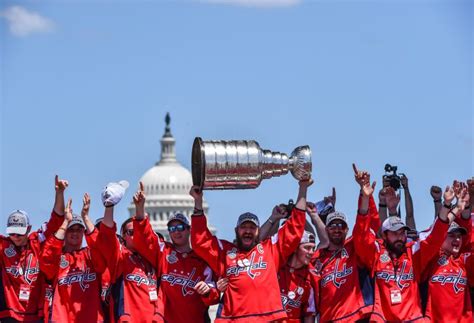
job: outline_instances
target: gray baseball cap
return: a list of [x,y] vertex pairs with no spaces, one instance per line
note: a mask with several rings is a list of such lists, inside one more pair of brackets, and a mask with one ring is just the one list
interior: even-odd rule
[[85,228],[85,225],[82,219],[79,215],[73,214],[73,218],[72,219],[69,223],[67,227],[68,229],[74,225],[78,224]]
[[462,235],[466,235],[467,234],[467,230],[463,227],[459,226],[459,224],[454,221],[450,224],[449,230],[448,228],[448,233],[456,232],[460,232]]
[[340,220],[344,222],[348,226],[346,217],[344,213],[338,211],[334,211],[327,216],[326,221],[326,225],[329,225],[332,221],[336,220]]
[[258,228],[260,225],[258,217],[254,214],[250,212],[247,212],[240,215],[237,222],[237,226],[239,226],[243,224],[245,222],[250,222],[254,223]]
[[22,210],[16,210],[10,214],[7,221],[7,226],[6,233],[9,234],[17,234],[22,235],[26,234],[27,231],[29,226],[30,225],[28,216],[26,212]]
[[176,213],[171,216],[170,216],[167,223],[168,226],[171,221],[175,220],[179,221],[188,226],[190,226],[190,225],[189,221],[187,217],[181,213]]
[[382,232],[389,231],[397,231],[403,228],[407,230],[410,230],[410,228],[404,224],[400,217],[396,216],[391,216],[386,219],[385,220],[382,225]]

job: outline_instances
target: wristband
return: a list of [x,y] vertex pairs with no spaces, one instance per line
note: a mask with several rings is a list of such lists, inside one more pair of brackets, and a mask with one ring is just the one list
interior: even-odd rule
[[194,209],[193,213],[196,214],[204,214],[204,211],[202,209],[194,208]]
[[275,222],[271,219],[269,217],[268,221],[268,223],[269,221],[272,226]]
[[434,199],[434,201],[433,199],[434,203],[441,203],[441,199]]
[[379,208],[386,208],[387,206],[388,205],[379,203]]
[[452,208],[452,204],[446,205],[448,204],[443,203],[443,207],[448,208],[446,209],[451,209]]

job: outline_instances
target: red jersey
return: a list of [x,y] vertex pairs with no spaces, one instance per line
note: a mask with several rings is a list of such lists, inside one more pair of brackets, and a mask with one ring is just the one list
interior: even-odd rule
[[339,321],[355,321],[362,318],[367,317],[372,310],[373,304],[373,286],[370,280],[370,273],[362,267],[356,252],[353,239],[349,237],[346,241],[343,248],[335,252],[327,250],[327,248],[318,250],[313,257],[313,261],[316,272],[320,276],[319,283],[318,308],[320,312],[320,322]]
[[266,322],[286,318],[286,313],[282,305],[277,276],[278,269],[285,264],[288,258],[297,248],[303,234],[305,222],[305,211],[294,208],[291,216],[275,235],[259,243],[255,247],[248,251],[239,250],[237,246],[225,240],[219,240],[208,230],[206,217],[202,215],[192,215],[191,236],[192,244],[197,254],[201,256],[220,277],[225,277],[229,279],[228,287],[223,295],[222,310],[217,314],[216,322],[228,320],[233,321],[252,322]]
[[144,259],[138,254],[132,252],[120,244],[115,233],[117,227],[109,228],[101,222],[100,227],[98,242],[99,249],[105,256],[111,277],[111,281],[114,285],[112,289],[112,296],[114,300],[114,321],[125,322],[154,322],[163,321],[158,312],[158,297],[157,276],[155,270],[148,261]]
[[49,221],[45,228],[29,235],[26,247],[18,248],[13,243],[8,237],[0,236],[0,322],[2,318],[12,318],[19,321],[31,321],[43,319],[43,312],[44,302],[38,301],[45,298],[45,280],[44,276],[39,269],[39,259],[44,241],[54,232],[59,228],[63,221],[63,217],[56,214],[53,210]]
[[72,252],[62,252],[64,241],[58,239],[53,234],[46,242],[42,254],[40,264],[40,268],[49,280],[53,281],[53,293],[52,306],[49,312],[49,322],[104,322],[100,294],[101,290],[100,273],[104,271],[105,267],[105,261],[99,253],[93,244],[94,236],[98,234],[96,228],[90,235],[86,235],[87,244],[91,246]]
[[[364,267],[357,255],[354,244],[353,238],[347,238],[343,248],[337,251],[331,251],[327,248],[317,250],[313,256],[312,262],[319,277],[319,290],[317,301],[317,305],[320,312],[320,322],[337,321],[354,321],[368,316],[372,311],[374,302],[373,291],[373,282],[370,276],[370,272]],[[380,225],[380,220],[377,212],[370,213],[370,228],[376,233]],[[369,201],[369,207],[375,208],[375,202],[372,196]]]
[[422,271],[436,254],[442,245],[448,228],[448,224],[436,219],[431,231],[416,242],[407,244],[407,250],[397,259],[392,259],[384,245],[382,240],[377,240],[374,232],[369,228],[371,216],[377,210],[374,204],[369,205],[369,215],[358,214],[353,234],[353,239],[361,261],[370,270],[375,278],[375,296],[373,313],[370,321],[408,321],[424,320],[421,308],[421,303],[418,285],[421,279]]
[[[134,220],[133,223],[134,232],[133,239],[135,249],[158,271],[160,281],[159,285],[158,306],[160,314],[167,322],[179,323],[182,322],[204,322],[209,318],[208,313],[208,309],[209,305],[216,304],[219,299],[219,294],[213,281],[213,273],[209,266],[193,251],[186,253],[182,253],[176,250],[172,244],[161,240],[153,231],[148,218],[146,218],[140,221]],[[212,287],[210,294],[203,296],[199,295],[193,288],[200,281],[204,281]]]
[[428,300],[425,316],[435,322],[472,322],[472,312],[467,273],[474,271],[474,255],[467,253],[462,254],[456,258],[439,253],[441,254],[431,261],[425,272],[428,280]]
[[315,292],[312,286],[309,275],[310,275],[308,265],[298,269],[292,268],[287,264],[278,271],[278,279],[282,303],[288,317],[285,321],[286,322],[300,323],[307,316],[316,316],[315,296]]

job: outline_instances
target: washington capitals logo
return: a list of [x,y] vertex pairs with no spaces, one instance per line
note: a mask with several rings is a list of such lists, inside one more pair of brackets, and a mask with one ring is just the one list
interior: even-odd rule
[[27,262],[24,274],[24,281],[30,285],[35,281],[37,280],[37,276],[39,273],[39,266],[38,262],[36,262],[36,266],[32,266],[33,258],[33,254],[30,254],[27,259]]
[[147,286],[150,286],[157,285],[157,281],[156,280],[152,278],[148,278],[147,276],[138,274],[139,273],[131,273],[126,276],[126,278],[127,280],[133,282],[139,286],[143,284]]
[[441,285],[452,284],[454,290],[456,294],[457,294],[464,291],[466,289],[463,287],[467,285],[467,279],[463,276],[463,272],[461,269],[457,275],[453,274],[441,274],[432,276],[431,281],[433,283],[440,283]]
[[235,265],[228,268],[227,267],[226,274],[227,276],[236,275],[234,276],[239,276],[241,272],[246,272],[248,276],[252,279],[253,279],[261,274],[260,272],[254,272],[257,270],[262,269],[266,269],[267,267],[267,262],[264,262],[262,256],[259,257],[258,262],[254,262],[256,253],[254,250],[251,255],[250,260],[246,262],[244,266],[237,266]]
[[96,280],[96,273],[90,273],[90,268],[85,268],[87,269],[77,272],[69,273],[67,276],[63,277],[58,280],[58,286],[67,285],[71,285],[75,283],[78,283],[83,292],[84,291],[91,285],[87,284]]
[[23,276],[25,282],[30,285],[35,281],[37,280],[37,276],[39,272],[39,266],[36,262],[36,266],[32,266],[33,258],[33,254],[30,254],[27,258],[26,266],[24,269],[20,266],[16,266],[6,267],[6,272],[13,276],[13,277],[18,278],[19,276]]
[[353,271],[352,267],[347,268],[347,264],[345,262],[340,271],[338,270],[339,266],[340,259],[337,259],[334,266],[334,271],[328,273],[327,275],[323,276],[322,283],[321,283],[323,287],[327,285],[328,283],[332,282],[336,288],[338,288],[348,280],[344,278],[351,275]]
[[405,272],[407,268],[407,260],[404,260],[400,269],[400,273],[396,274],[395,273],[394,271],[381,271],[376,273],[376,278],[379,279],[384,280],[388,283],[392,281],[396,282],[397,286],[401,289],[405,288],[409,287],[410,283],[410,281],[413,281],[414,277],[413,273],[413,269],[410,265],[409,271]]
[[194,277],[196,270],[194,267],[191,272],[188,276],[174,274],[172,273],[162,275],[161,280],[165,282],[167,282],[172,286],[177,285],[181,285],[182,287],[182,292],[183,296],[191,295],[195,293],[193,289],[196,284],[201,280],[200,277],[198,277],[194,279]]
[[[284,309],[285,307],[286,312],[291,312],[292,309],[291,308],[300,308],[301,306],[301,302],[300,297],[297,299],[292,299],[286,295],[282,294],[281,295],[281,299]],[[287,308],[287,306],[290,307],[290,308]]]

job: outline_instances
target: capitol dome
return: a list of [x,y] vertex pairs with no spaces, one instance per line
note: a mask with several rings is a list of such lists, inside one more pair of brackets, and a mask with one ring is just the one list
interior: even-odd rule
[[[165,132],[161,140],[161,157],[159,161],[142,176],[140,180],[144,185],[145,192],[146,196],[145,209],[150,218],[150,222],[155,232],[159,233],[169,239],[167,228],[167,221],[170,216],[178,212],[184,214],[190,219],[194,209],[194,200],[189,194],[189,190],[193,184],[191,172],[179,163],[176,158],[175,147],[175,140],[171,133],[170,126],[170,117],[168,113],[165,119],[166,123]],[[129,207],[130,217],[135,213],[135,207],[132,202]],[[208,207],[207,202],[203,201],[203,206],[206,216],[208,213]],[[215,229],[210,227],[211,231],[215,234]]]

